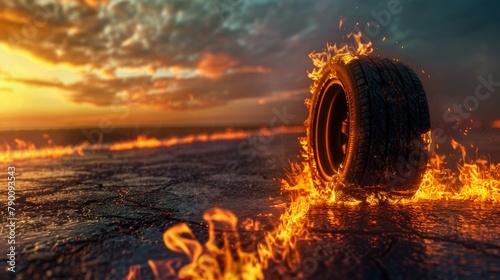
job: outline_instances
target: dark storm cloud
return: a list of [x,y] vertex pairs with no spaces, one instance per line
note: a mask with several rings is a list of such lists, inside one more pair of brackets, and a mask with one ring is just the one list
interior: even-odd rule
[[[0,16],[0,21],[3,31],[0,35],[0,40],[30,52],[52,63],[65,63],[76,66],[86,66],[112,74],[114,70],[126,67],[176,68],[191,71],[193,75],[182,79],[158,78],[155,86],[143,89],[144,77],[101,79],[93,77],[73,85],[64,85],[72,101],[108,106],[124,91],[142,105],[170,110],[219,106],[238,99],[267,97],[277,92],[305,90],[310,82],[305,74],[312,66],[307,54],[314,50],[320,51],[327,42],[338,41],[359,22],[361,31],[367,22],[378,21],[375,15],[386,9],[390,0],[366,3],[362,1],[271,0],[239,1],[224,12],[222,19],[216,7],[228,8],[223,0],[114,1],[104,4],[97,0],[87,0],[62,5],[54,1],[40,1],[35,6],[29,1],[3,1],[0,5],[4,11]],[[392,15],[387,24],[381,24],[380,33],[372,38],[378,54],[397,58],[410,63],[417,73],[422,69],[432,74],[431,80],[422,75],[435,116],[440,117],[443,109],[473,93],[479,75],[493,74],[493,80],[500,80],[499,61],[500,38],[496,35],[500,26],[497,14],[500,4],[491,1],[419,1],[400,0],[401,13]],[[496,118],[494,109],[485,104],[477,114],[486,118]],[[343,31],[339,33],[338,24],[341,17],[345,20]],[[45,23],[40,16],[44,13],[48,15]],[[29,30],[25,26],[36,26]]]

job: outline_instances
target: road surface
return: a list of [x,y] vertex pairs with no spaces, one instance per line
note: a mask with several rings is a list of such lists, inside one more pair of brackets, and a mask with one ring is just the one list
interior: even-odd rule
[[[261,219],[266,231],[284,211],[289,199],[287,195],[281,193],[279,179],[285,177],[284,170],[290,161],[300,161],[300,146],[297,140],[298,134],[284,134],[265,141],[259,138],[187,144],[169,147],[111,152],[101,151],[82,157],[68,157],[56,159],[40,159],[16,163],[18,192],[16,201],[18,206],[16,273],[5,274],[15,279],[124,279],[131,265],[143,266],[143,279],[152,277],[146,261],[180,257],[177,253],[170,252],[163,244],[162,235],[167,228],[186,221],[200,241],[207,240],[207,228],[202,216],[205,210],[216,207],[232,210],[242,222],[247,218]],[[435,201],[401,205],[318,205],[309,210],[308,217],[313,223],[308,240],[299,241],[298,248],[302,261],[300,266],[288,268],[284,271],[272,266],[265,271],[267,279],[292,279],[297,275],[309,279],[500,279],[500,209],[497,204],[485,202]],[[242,242],[262,236],[260,232],[248,232],[241,228]],[[6,205],[6,191],[2,190],[0,203]],[[0,252],[7,252],[7,244],[2,242]],[[2,235],[7,236],[7,229],[2,226]],[[2,253],[2,264],[6,261],[6,254]]]

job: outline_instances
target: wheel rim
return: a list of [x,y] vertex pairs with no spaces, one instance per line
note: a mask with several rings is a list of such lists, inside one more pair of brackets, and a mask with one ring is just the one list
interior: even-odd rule
[[339,172],[346,157],[348,150],[349,128],[349,119],[348,106],[345,92],[341,85],[337,83],[331,83],[325,90],[320,93],[321,95],[318,102],[318,108],[315,118],[314,136],[316,164],[321,177],[325,180],[330,181],[333,175]]

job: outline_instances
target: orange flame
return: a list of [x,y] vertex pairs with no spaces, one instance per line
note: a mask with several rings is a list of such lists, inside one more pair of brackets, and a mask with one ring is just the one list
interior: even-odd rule
[[487,161],[479,159],[468,163],[466,160],[466,150],[464,146],[452,139],[451,144],[454,149],[460,149],[462,156],[462,162],[457,164],[458,173],[445,168],[441,165],[444,157],[437,154],[433,155],[418,191],[410,201],[413,202],[421,200],[438,200],[442,199],[451,200],[461,200],[484,201],[500,202],[500,164],[488,163]]
[[[222,140],[228,140],[243,139],[251,136],[253,133],[248,131],[227,129],[225,132],[219,132],[211,134],[206,134],[190,135],[183,137],[174,137],[161,141],[156,138],[149,138],[144,135],[139,135],[136,140],[130,141],[122,142],[111,145],[108,149],[112,151],[146,148],[169,147],[174,145],[185,144],[196,142],[202,142]],[[271,129],[262,129],[258,132],[262,135],[289,133],[297,133],[303,131],[303,127],[278,127]]]
[[[57,158],[65,156],[74,155],[84,156],[84,149],[90,145],[87,141],[77,146],[57,146],[59,145],[45,147],[41,148],[37,148],[34,144],[17,138],[14,139],[15,147],[11,147],[10,145],[6,144],[0,146],[0,162],[11,162],[17,160],[23,160],[37,158]],[[49,139],[48,141],[49,145],[53,142]]]
[[149,138],[144,135],[140,135],[133,141],[120,142],[109,145],[104,144],[98,145],[92,145],[88,142],[83,142],[79,145],[75,146],[67,145],[68,146],[53,145],[53,142],[47,134],[43,134],[42,138],[47,140],[47,147],[37,147],[33,143],[17,138],[14,139],[14,145],[4,144],[0,146],[0,162],[12,162],[18,160],[24,160],[40,158],[57,158],[74,155],[84,156],[84,150],[89,149],[93,151],[106,149],[113,151],[136,149],[145,149],[165,146],[165,147],[196,142],[202,142],[222,140],[241,139],[246,138],[258,133],[263,136],[269,136],[272,134],[299,133],[304,131],[304,127],[283,127],[268,129],[264,128],[257,132],[227,129],[226,131],[209,134],[190,135],[183,137],[174,137],[162,140],[153,137]]
[[332,45],[328,43],[326,49],[319,53],[313,52],[309,54],[313,64],[315,67],[310,74],[309,72],[307,76],[313,80],[311,91],[313,93],[318,81],[321,76],[321,69],[328,66],[334,58],[340,58],[348,60],[354,59],[358,55],[368,55],[373,53],[372,42],[362,43],[362,32],[356,33],[351,33],[346,36],[349,38],[354,38],[354,44],[346,44],[339,48],[336,43]]
[[[251,252],[246,252],[242,250],[239,236],[237,232],[237,217],[229,211],[224,210],[217,208],[207,211],[204,215],[204,219],[208,222],[209,234],[209,240],[203,245],[196,240],[190,228],[185,224],[180,224],[173,227],[164,233],[163,237],[166,247],[173,251],[185,254],[189,258],[190,263],[184,266],[176,273],[172,264],[176,260],[164,261],[149,261],[149,264],[153,271],[157,279],[166,279],[177,275],[178,279],[264,279],[261,265],[257,257]],[[220,230],[224,230],[223,245],[218,245],[216,233]],[[162,276],[157,272],[163,270]],[[138,275],[133,275],[129,274],[129,277],[135,277]]]

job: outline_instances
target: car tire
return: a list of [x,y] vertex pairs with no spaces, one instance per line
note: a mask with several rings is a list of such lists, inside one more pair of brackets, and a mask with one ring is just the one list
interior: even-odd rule
[[319,78],[313,85],[312,91],[313,95],[310,101],[308,131],[308,147],[313,173],[322,186],[334,182],[336,188],[347,194],[364,196],[374,192],[385,192],[395,195],[411,196],[417,191],[427,166],[430,132],[430,119],[426,96],[422,85],[416,74],[403,63],[385,58],[346,54],[337,56],[320,70]]

